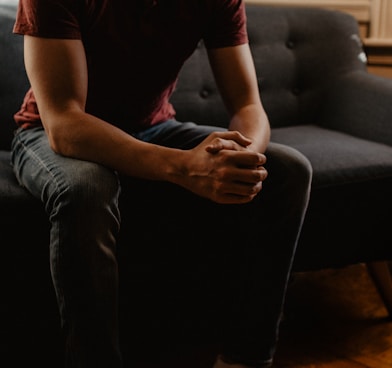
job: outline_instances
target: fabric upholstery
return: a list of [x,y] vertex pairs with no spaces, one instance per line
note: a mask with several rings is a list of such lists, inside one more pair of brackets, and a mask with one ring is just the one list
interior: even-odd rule
[[[367,73],[366,56],[362,47],[357,20],[346,13],[318,8],[247,5],[250,44],[255,63],[261,97],[272,127],[272,140],[292,146],[305,154],[312,164],[314,170],[310,202],[299,244],[295,264],[296,271],[343,265],[367,260],[390,259],[392,254],[390,247],[392,237],[386,231],[392,200],[388,187],[392,178],[391,154],[392,140],[391,120],[392,112],[392,81]],[[187,62],[172,100],[177,109],[179,119],[189,120],[193,119],[205,123],[215,121],[223,126],[227,126],[227,117],[209,70],[204,49],[201,44],[192,59]],[[187,104],[187,100],[192,100],[192,107]]]
[[372,182],[377,178],[391,177],[392,167],[392,146],[352,136],[346,133],[328,129],[311,124],[279,128],[272,130],[272,140],[289,145],[297,149],[303,153],[310,159],[314,172],[312,185],[313,189],[327,187],[337,187],[343,185],[348,185],[359,182]]
[[14,128],[13,115],[19,108],[22,102],[23,95],[27,88],[28,84],[23,62],[23,41],[22,37],[12,34],[12,30],[14,19],[15,9],[12,7],[0,6],[0,51],[1,55],[0,60],[0,149],[5,150],[9,150]]

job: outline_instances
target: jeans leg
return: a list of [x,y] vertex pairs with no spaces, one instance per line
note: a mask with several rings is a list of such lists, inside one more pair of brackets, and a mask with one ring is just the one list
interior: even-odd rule
[[118,338],[118,273],[116,255],[116,238],[119,230],[120,216],[118,208],[119,182],[115,173],[97,164],[68,158],[55,154],[49,147],[45,132],[41,129],[32,129],[18,132],[15,136],[12,149],[12,158],[15,172],[19,182],[29,190],[33,195],[42,200],[51,223],[50,238],[50,265],[66,342],[66,366],[74,368],[78,367],[89,368],[109,367],[114,368],[122,366]]
[[189,149],[194,147],[198,144],[210,134],[217,131],[226,131],[227,129],[210,125],[201,125],[191,122],[181,122],[174,120],[169,120],[163,123],[158,124],[144,131],[134,134],[135,137],[141,140],[169,147],[173,147],[181,149]]
[[298,240],[309,198],[312,172],[310,164],[302,154],[286,146],[271,143],[266,153],[269,176],[263,184],[263,188],[255,200],[248,204],[235,206],[228,210],[231,219],[226,222],[235,230],[230,232],[230,236],[236,240],[231,242],[226,237],[227,260],[222,273],[226,283],[229,279],[231,290],[227,291],[225,301],[231,307],[226,320],[224,331],[223,358],[230,362],[242,363],[252,367],[271,367],[278,340],[279,328],[287,286]]
[[[224,330],[222,334],[224,338],[222,349],[222,358],[228,362],[239,363],[258,368],[271,366],[278,339],[280,322],[289,278],[297,244],[307,207],[310,193],[312,170],[310,163],[301,153],[287,146],[271,142],[266,152],[268,176],[264,183],[261,193],[250,203],[242,205],[218,205],[199,198],[195,199],[203,209],[198,211],[203,217],[199,231],[206,233],[208,228],[209,235],[203,239],[215,239],[206,247],[218,254],[215,264],[221,279],[222,310]],[[197,144],[211,132],[225,129],[208,126],[202,126],[191,123],[181,123],[173,120],[152,128],[140,134],[138,138],[169,146],[187,149]],[[196,213],[188,214],[194,217]]]

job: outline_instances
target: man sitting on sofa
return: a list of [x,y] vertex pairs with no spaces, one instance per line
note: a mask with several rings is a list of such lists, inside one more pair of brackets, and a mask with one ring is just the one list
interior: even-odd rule
[[[119,193],[127,190],[125,178],[136,178],[157,182],[167,182],[179,191],[186,189],[189,196],[198,198],[202,209],[205,202],[212,203],[219,216],[217,233],[205,234],[204,240],[212,250],[219,242],[227,251],[221,256],[230,260],[234,273],[218,264],[227,274],[234,274],[243,294],[233,292],[226,302],[238,329],[227,323],[222,351],[218,352],[214,368],[271,367],[275,350],[281,313],[289,274],[309,195],[311,172],[307,159],[291,148],[271,143],[269,122],[260,100],[255,72],[248,43],[244,2],[240,0],[139,0],[130,1],[108,0],[96,1],[20,0],[14,32],[25,37],[25,64],[31,86],[15,119],[18,127],[12,146],[13,167],[20,183],[44,203],[51,223],[50,246],[52,276],[66,341],[66,367],[122,368],[118,334],[118,279],[116,253],[116,239],[120,228]],[[230,116],[228,130],[216,127],[176,121],[174,108],[169,101],[182,65],[195,49],[201,39],[206,44],[212,69]],[[133,247],[142,247],[135,236]],[[153,212],[150,231],[154,231]]]

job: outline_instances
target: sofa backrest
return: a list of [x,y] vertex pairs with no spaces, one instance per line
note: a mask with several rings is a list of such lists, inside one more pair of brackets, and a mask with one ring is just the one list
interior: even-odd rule
[[[360,39],[357,21],[349,14],[318,8],[247,5],[248,28],[250,43],[258,76],[259,87],[265,108],[269,116],[272,127],[316,123],[318,111],[323,99],[323,92],[330,81],[342,74],[367,68]],[[201,42],[198,48],[184,66],[176,89],[171,99],[177,111],[177,119],[227,126],[228,116],[221,100],[209,67],[204,46]],[[28,85],[23,62],[23,38],[12,33],[15,11],[15,7],[0,6],[0,150],[9,149],[15,125],[13,115],[19,108]]]
[[23,97],[28,87],[28,82],[23,63],[23,38],[12,33],[16,9],[11,6],[0,5],[0,10],[0,150],[9,150],[15,126],[13,118],[14,113],[20,108]]
[[[350,73],[357,70],[366,70],[366,57],[362,48],[357,20],[352,16],[346,13],[319,8],[279,6],[253,5],[247,4],[247,11],[249,39],[258,77],[258,83],[263,103],[273,127],[316,123],[320,105],[323,101],[323,94],[331,80],[338,78],[343,74]],[[227,116],[209,69],[204,48],[200,46],[184,66],[175,92],[172,99],[177,111],[177,117],[181,120],[196,120],[203,123],[216,123],[223,126],[227,125]]]

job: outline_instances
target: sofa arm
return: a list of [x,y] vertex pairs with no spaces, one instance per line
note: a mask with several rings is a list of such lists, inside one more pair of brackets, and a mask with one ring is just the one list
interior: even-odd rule
[[362,138],[386,144],[392,146],[392,79],[385,78],[365,72],[357,71],[345,75],[332,82],[328,89],[320,116],[319,124],[327,128],[340,131]]

